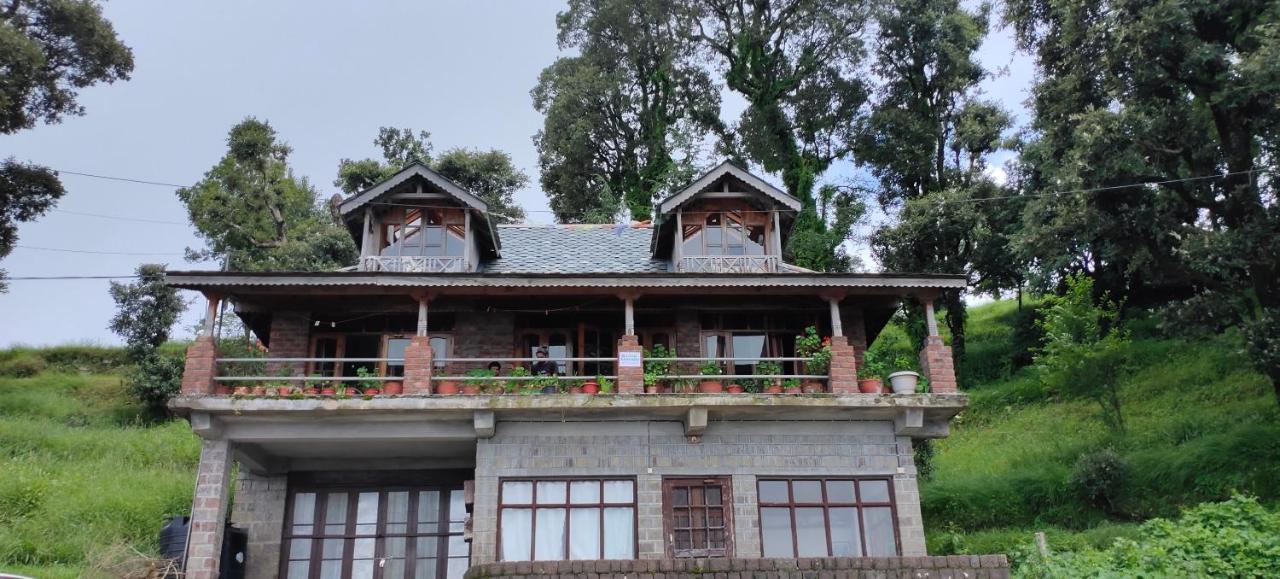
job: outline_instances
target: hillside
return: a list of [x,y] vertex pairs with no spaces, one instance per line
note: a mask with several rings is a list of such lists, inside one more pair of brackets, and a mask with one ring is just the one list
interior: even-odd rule
[[[1020,552],[1037,530],[1047,531],[1051,548],[1058,551],[1107,546],[1115,537],[1136,537],[1141,520],[1176,516],[1183,507],[1230,498],[1235,490],[1256,496],[1273,510],[1280,496],[1280,419],[1266,379],[1250,370],[1232,335],[1192,343],[1158,336],[1150,320],[1134,322],[1133,370],[1124,381],[1123,404],[1129,432],[1121,438],[1104,428],[1093,402],[1066,399],[1043,389],[1033,372],[1010,361],[1028,361],[1030,304],[1020,313],[1015,303],[999,302],[971,310],[969,355],[962,369],[973,404],[955,421],[952,437],[934,443],[930,477],[922,486],[922,500],[931,554]],[[0,352],[0,371],[21,357],[40,357],[46,367],[32,378],[0,377],[0,568],[43,578],[78,577],[103,548],[125,544],[153,553],[162,516],[187,510],[199,445],[183,421],[149,425],[128,401],[115,370],[120,353],[109,349],[65,347],[44,350]],[[1070,481],[1079,456],[1110,448],[1128,467],[1114,502],[1103,509],[1073,490]],[[907,338],[900,328],[890,326],[874,348],[908,352]]]

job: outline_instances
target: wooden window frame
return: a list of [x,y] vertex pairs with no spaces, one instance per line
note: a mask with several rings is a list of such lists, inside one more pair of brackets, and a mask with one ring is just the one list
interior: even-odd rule
[[[380,216],[376,233],[377,243],[377,255],[385,257],[403,257],[403,244],[395,255],[385,255],[381,253],[391,244],[389,232],[397,228],[403,229],[412,221],[411,214],[417,213],[420,223],[418,227],[422,240],[418,247],[424,252],[420,255],[431,257],[465,257],[467,246],[470,242],[469,233],[466,229],[466,210],[462,207],[441,207],[425,205],[419,206],[407,203],[394,206]],[[462,254],[452,255],[447,253],[448,237],[451,229],[462,232]],[[437,227],[441,229],[441,244],[428,244],[426,231],[427,227]],[[433,225],[427,223],[428,212],[439,211],[440,225]],[[428,253],[428,248],[439,247],[439,253]]]
[[[374,574],[377,579],[401,579],[384,577],[382,567],[376,563],[384,557],[385,539],[405,537],[405,577],[411,577],[417,558],[417,538],[433,537],[438,541],[436,555],[436,578],[447,578],[449,560],[463,557],[451,557],[449,551],[450,536],[464,536],[465,530],[452,531],[452,525],[459,522],[450,520],[451,492],[464,493],[463,483],[442,481],[425,484],[399,484],[379,485],[357,484],[291,484],[286,495],[286,505],[281,536],[279,578],[288,577],[289,554],[294,539],[311,539],[308,579],[320,579],[324,540],[337,539],[343,540],[342,577],[352,576],[354,541],[358,539],[375,539]],[[359,493],[377,492],[379,496],[376,529],[373,535],[360,535],[356,533]],[[346,493],[348,497],[343,535],[328,535],[324,532],[328,493]],[[386,532],[388,495],[393,492],[408,492],[406,531],[388,536]],[[311,535],[296,535],[292,533],[295,498],[298,493],[314,493],[315,497]],[[434,491],[439,492],[437,531],[419,533],[417,515],[419,504],[419,492]],[[470,567],[470,546],[468,542],[466,558]]]
[[[605,539],[604,534],[604,509],[620,507],[632,509],[632,548],[633,558],[639,558],[639,485],[636,477],[618,476],[604,476],[600,477],[584,476],[550,476],[548,477],[522,477],[500,478],[498,482],[496,554],[495,560],[501,562],[534,562],[537,544],[537,509],[558,509],[566,510],[565,523],[565,547],[563,560],[570,560],[571,539],[569,510],[575,508],[597,508],[600,512],[599,525],[600,535],[599,560],[604,560]],[[512,561],[503,560],[502,531],[502,521],[504,512],[507,508],[524,509],[530,510],[531,523],[530,528],[530,549],[528,558]],[[568,485],[574,482],[596,482],[600,484],[600,503],[572,503]],[[537,499],[537,485],[541,482],[566,482],[566,503],[538,504]],[[633,494],[631,503],[610,503],[604,502],[603,482],[624,481],[631,482]],[[532,493],[529,504],[519,504],[505,505],[503,495],[504,485],[509,482],[528,482],[532,484]]]
[[[791,519],[792,557],[799,557],[798,534],[796,524],[796,508],[822,508],[824,519],[824,530],[826,541],[826,556],[832,556],[832,550],[830,508],[854,508],[858,518],[859,530],[859,541],[861,553],[858,557],[872,557],[868,554],[864,508],[890,508],[895,546],[894,556],[902,556],[902,547],[893,476],[840,476],[818,477],[788,476],[756,476],[757,504],[757,515],[759,523],[761,552],[763,556],[765,546],[764,540],[763,508],[787,508]],[[795,502],[794,481],[819,481],[823,500],[819,503]],[[788,503],[767,502],[760,500],[759,486],[762,482],[787,482]],[[865,481],[882,481],[887,483],[889,498],[888,502],[862,502],[860,484]],[[854,503],[830,502],[827,497],[827,481],[844,482],[853,482],[854,492]]]
[[[751,227],[762,227],[764,235],[760,243],[763,256],[774,255],[771,242],[774,232],[772,219],[755,220],[751,216],[761,212],[748,205],[744,207],[724,208],[689,209],[682,212],[682,229],[679,240],[682,254],[693,257],[708,256],[734,257],[755,255],[746,252],[747,245],[755,243],[749,241]],[[722,253],[708,254],[707,230],[710,226],[720,229],[720,242],[717,246]],[[736,222],[741,228],[742,239],[740,244],[730,244],[729,240],[730,220]],[[684,244],[695,234],[699,236],[699,253],[683,253]],[[713,226],[706,223],[712,215],[719,215],[719,224]],[[742,253],[736,254],[726,253],[732,245],[741,247]],[[754,221],[763,221],[760,223],[751,223]]]
[[[733,558],[734,549],[734,529],[732,480],[730,476],[673,476],[662,478],[662,491],[664,532],[666,536],[665,551],[667,558]],[[675,525],[675,507],[672,490],[683,483],[695,483],[705,485],[719,485],[721,489],[721,508],[723,512],[724,549],[714,554],[711,549],[690,549],[686,551],[676,547],[674,536],[677,529]],[[706,512],[711,507],[706,505],[704,500],[704,524],[707,519]],[[704,531],[711,528],[703,526]],[[697,527],[689,527],[691,531]]]
[[[367,332],[315,332],[309,337],[308,356],[315,358],[317,342],[324,339],[334,339],[337,343],[335,358],[345,358],[346,338],[351,335],[380,336],[379,357],[383,359],[377,363],[378,376],[387,376],[387,358],[389,350],[388,345],[390,339],[408,339],[413,337],[402,332],[389,333]],[[452,332],[429,333],[429,339],[445,339],[448,351],[443,354],[433,352],[434,358],[448,357],[454,346],[454,338]],[[306,376],[318,376],[315,372],[315,368],[318,362],[306,362]],[[342,363],[334,363],[334,371],[326,377],[332,378],[341,377]],[[442,368],[445,363],[434,363],[435,368]]]

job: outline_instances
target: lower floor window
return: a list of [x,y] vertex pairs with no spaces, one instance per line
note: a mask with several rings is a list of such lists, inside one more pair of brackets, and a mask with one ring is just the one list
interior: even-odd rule
[[500,492],[499,534],[501,561],[634,559],[636,551],[636,497],[634,479],[578,479],[574,480],[504,480]]
[[283,538],[282,577],[289,579],[461,579],[469,565],[469,546],[462,535],[467,517],[462,488],[401,487],[397,488],[291,489],[288,515]]
[[763,557],[770,558],[845,556],[895,556],[899,550],[891,480],[887,478],[861,478],[857,479],[762,479],[757,482]]

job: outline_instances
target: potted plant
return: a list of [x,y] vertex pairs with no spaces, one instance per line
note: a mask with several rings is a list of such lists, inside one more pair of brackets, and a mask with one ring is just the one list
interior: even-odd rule
[[382,390],[384,395],[401,395],[403,392],[403,382],[400,380],[388,380],[383,382]]
[[462,394],[469,395],[474,395],[482,393],[495,375],[493,371],[488,369],[472,369],[466,373],[467,379],[464,383],[462,390]]
[[[805,364],[805,373],[812,375],[825,375],[829,368],[832,356],[829,337],[820,337],[815,326],[807,326],[803,333],[797,336],[795,340],[795,350],[798,357],[810,358]],[[822,383],[815,379],[806,379],[802,387],[804,392],[823,392]]]
[[325,382],[320,388],[320,395],[324,397],[332,397],[336,396],[337,390],[336,385],[332,382]]
[[534,380],[542,394],[553,394],[560,393],[561,389],[559,377],[555,375],[547,375]]
[[790,378],[783,381],[783,392],[786,394],[800,394],[802,391],[801,381],[796,378]]
[[600,382],[604,380],[603,376],[597,376],[595,379],[582,382],[581,387],[582,393],[593,395],[598,394],[600,390]]
[[664,391],[664,383],[670,374],[671,362],[661,358],[671,358],[676,356],[674,349],[669,349],[663,344],[655,344],[651,349],[643,351],[643,361],[645,388],[646,393],[660,393]]
[[583,383],[580,381],[571,380],[567,382],[565,389],[569,394],[581,394],[584,392],[583,387]]
[[304,387],[302,392],[305,397],[317,397],[320,393],[320,387],[322,383],[321,377],[317,376],[310,376],[304,382]]
[[599,393],[607,395],[614,393],[614,383],[609,379],[603,376],[597,376],[597,382],[599,386]]
[[746,392],[746,387],[742,384],[737,382],[733,382],[726,386],[725,387],[725,391],[731,394],[740,394]]
[[362,379],[358,382],[359,388],[365,396],[374,396],[379,394],[381,382],[376,372],[368,368],[361,366],[356,369],[357,376]]
[[[754,374],[762,376],[777,376],[782,374],[782,367],[778,362],[772,361],[763,361],[756,365]],[[763,391],[767,393],[777,394],[782,392],[782,378],[761,378],[755,380],[757,389],[763,384]],[[754,392],[759,390],[750,390]]]
[[[894,394],[908,394],[915,393],[920,379],[920,375],[914,371],[908,370],[901,370],[890,374],[887,377],[890,383],[890,388]],[[894,362],[894,366],[898,368],[910,368],[912,365],[910,358],[904,355],[899,355]]]
[[659,374],[646,371],[643,375],[644,387],[645,394],[656,394],[662,392],[661,376]]
[[[511,394],[529,394],[530,380],[509,379],[503,384],[504,388],[504,393]],[[513,367],[509,373],[509,378],[525,378],[530,375],[528,370],[522,366],[517,365]]]
[[[721,380],[705,378],[699,382],[698,391],[702,393],[719,393],[723,392],[723,384]],[[699,374],[703,376],[718,376],[723,374],[722,369],[718,363],[714,361],[708,361],[703,363],[699,367]]]
[[264,397],[267,392],[267,386],[264,384],[259,384],[252,387],[251,394],[256,397]]
[[222,396],[231,395],[233,392],[233,387],[229,384],[220,382],[215,384],[214,391],[214,395]]

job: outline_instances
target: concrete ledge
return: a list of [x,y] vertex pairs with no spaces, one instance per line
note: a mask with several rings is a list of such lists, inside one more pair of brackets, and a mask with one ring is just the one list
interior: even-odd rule
[[933,579],[967,577],[971,579],[1006,579],[1011,572],[1005,555],[964,556],[766,559],[662,559],[586,561],[552,561],[493,563],[473,566],[466,572],[466,579],[502,578],[511,579],[528,579],[552,576],[567,577],[584,576],[602,579],[619,579],[641,577],[681,579],[727,579],[731,577],[794,579],[822,578]]

